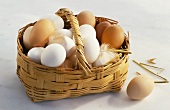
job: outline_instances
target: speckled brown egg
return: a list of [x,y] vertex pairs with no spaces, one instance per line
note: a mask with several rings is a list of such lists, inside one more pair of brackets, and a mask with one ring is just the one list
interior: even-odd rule
[[107,27],[104,31],[102,35],[101,41],[102,45],[104,43],[109,44],[112,48],[116,48],[117,49],[121,47],[123,43],[125,38],[123,29],[118,25],[111,25]]
[[29,37],[30,42],[33,47],[43,47],[48,43],[48,39],[55,31],[55,27],[53,23],[48,19],[42,19],[38,21],[37,21],[32,29],[31,33],[30,34],[30,39]]
[[135,100],[139,100],[144,98],[148,96],[152,91],[154,87],[154,81],[150,76],[146,75],[140,75],[138,76],[137,76],[132,79],[128,85],[127,90],[127,92],[126,90],[128,96],[130,97],[128,98]]
[[96,22],[95,17],[92,12],[88,11],[84,11],[80,12],[77,16],[77,20],[78,18],[79,24],[80,26],[84,24],[88,24],[94,27],[95,27]]
[[96,26],[95,30],[96,28],[96,37],[101,44],[101,39],[103,31],[109,26],[111,25],[108,21],[104,21],[100,23]]

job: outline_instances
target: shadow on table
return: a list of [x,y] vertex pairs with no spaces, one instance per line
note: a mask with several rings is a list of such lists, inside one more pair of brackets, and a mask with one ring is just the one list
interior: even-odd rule
[[[102,103],[101,105],[98,105],[101,103],[101,99],[105,97],[108,97],[106,101],[107,104],[104,106],[110,106],[114,108],[125,108],[136,105],[137,104],[141,102],[142,101],[134,101],[128,98],[128,96],[127,96],[125,91],[121,90],[123,91],[112,93],[114,92],[109,92],[105,93],[95,94],[87,95],[75,98],[63,99],[55,101],[48,101],[37,103],[38,106],[42,106],[44,107],[48,106],[48,107],[50,106],[52,108],[56,108],[58,110],[62,109],[63,110],[67,110],[78,109],[80,107],[97,100],[100,100],[99,103],[95,103],[95,105],[93,105],[93,108],[98,108],[100,106],[102,107]],[[98,107],[95,107],[96,106]]]
[[139,101],[135,100],[131,100],[127,95],[125,90],[124,92],[122,89],[122,91],[114,93],[112,93],[112,95],[108,100],[108,105],[118,108],[124,108],[128,107],[133,106],[141,102],[142,101],[137,100]]
[[[37,105],[42,106],[50,106],[52,108],[56,108],[58,110],[71,110],[76,109],[76,110],[80,107],[92,102],[96,100],[100,100],[98,99],[102,98],[106,96],[106,93],[102,93],[100,94],[92,94],[79,97],[74,98],[70,98],[64,99],[53,101],[46,101],[38,103],[37,104]],[[97,104],[93,106],[98,106],[98,104]]]

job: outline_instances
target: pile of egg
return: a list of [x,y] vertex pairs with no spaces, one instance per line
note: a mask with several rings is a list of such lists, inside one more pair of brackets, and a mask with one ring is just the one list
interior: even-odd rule
[[[59,16],[54,14],[50,15],[47,15],[42,17],[32,26],[28,27],[25,31],[23,35],[23,40],[24,46],[28,51],[27,55],[30,59],[36,63],[44,65],[50,67],[73,68],[76,66],[76,47],[73,35],[71,29],[64,29],[64,23],[63,19]],[[122,28],[118,25],[113,25],[106,21],[100,23],[96,25],[96,21],[95,17],[92,12],[88,11],[81,11],[77,16],[77,18],[79,22],[80,30],[84,45],[84,53],[87,61],[90,65],[94,66],[95,62],[99,57],[101,53],[101,48],[100,48],[102,44],[107,44],[113,48],[118,49],[121,47],[124,41],[124,32]],[[100,65],[98,64],[97,66],[105,65],[103,64],[105,63],[100,63]]]

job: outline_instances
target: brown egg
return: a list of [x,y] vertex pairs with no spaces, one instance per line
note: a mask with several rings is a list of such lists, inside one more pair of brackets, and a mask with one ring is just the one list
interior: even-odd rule
[[33,47],[40,47],[38,46],[44,47],[48,42],[48,40],[49,36],[53,34],[55,30],[55,27],[53,23],[48,19],[42,19],[38,21],[37,21],[32,29],[31,33],[30,34],[30,39],[29,37],[30,42]]
[[137,76],[131,80],[129,84],[128,83],[127,91],[126,91],[128,96],[130,96],[128,97],[135,100],[139,100],[144,98],[148,96],[152,91],[154,87],[154,80],[150,77],[147,75],[140,75],[138,76]]
[[125,38],[123,29],[118,25],[111,25],[107,27],[104,31],[102,35],[101,43],[103,44],[104,43],[108,44],[112,47],[117,49],[121,47],[124,41],[124,37]]
[[111,25],[108,21],[104,21],[100,23],[96,26],[96,36],[99,42],[101,43],[101,39],[103,31],[109,26]]
[[95,27],[96,22],[95,17],[92,12],[88,11],[84,11],[80,12],[77,16],[77,20],[78,18],[79,24],[80,26],[84,24],[88,24],[94,27]]
[[73,54],[68,57],[68,59],[72,64],[74,69],[75,66],[76,68],[77,62],[76,50]]
[[60,66],[58,67],[61,68],[73,68],[73,66],[71,62],[67,59],[65,59],[64,63]]
[[31,31],[33,27],[34,26],[29,26],[25,31],[23,35],[23,42],[26,49],[29,50],[33,47],[32,46],[30,43],[30,39],[29,41]]

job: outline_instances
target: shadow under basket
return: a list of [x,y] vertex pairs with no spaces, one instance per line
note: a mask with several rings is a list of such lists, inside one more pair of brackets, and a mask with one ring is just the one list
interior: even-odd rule
[[[38,102],[48,100],[56,100],[66,98],[78,97],[83,95],[99,93],[113,91],[111,92],[116,92],[120,91],[126,79],[128,71],[128,53],[122,53],[122,57],[118,62],[114,63],[109,63],[105,65],[98,67],[89,68],[86,62],[87,62],[83,54],[81,53],[83,49],[81,42],[81,36],[79,30],[78,22],[76,18],[70,10],[66,9],[61,9],[55,13],[62,17],[65,22],[65,28],[69,28],[72,27],[73,31],[73,35],[77,38],[76,42],[76,54],[78,58],[78,63],[79,67],[78,69],[68,68],[56,68],[48,67],[43,65],[37,64],[30,60],[27,56],[27,51],[23,44],[23,32],[30,26],[32,26],[36,23],[31,23],[20,29],[18,33],[17,44],[17,74],[26,91],[27,95],[33,100],[31,101]],[[107,21],[114,25],[117,25],[117,21],[102,17],[96,17],[96,25],[103,21]],[[125,35],[125,39],[121,49],[129,50],[129,36]]]

